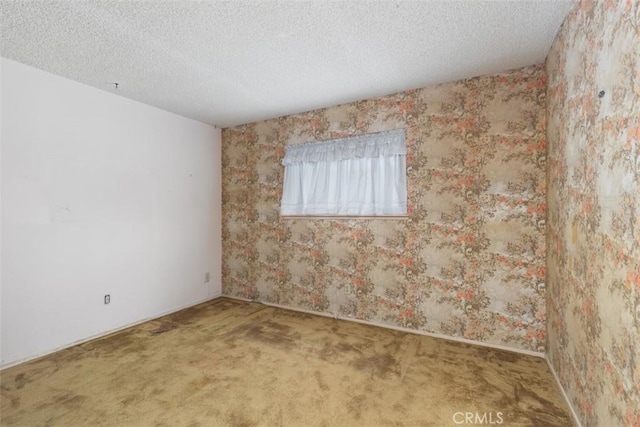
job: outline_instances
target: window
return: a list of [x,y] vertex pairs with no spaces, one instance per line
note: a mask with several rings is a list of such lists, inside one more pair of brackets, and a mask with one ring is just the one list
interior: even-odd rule
[[285,167],[283,193],[281,203],[281,215],[286,216],[407,216],[406,189],[406,146],[404,129],[303,144],[288,145],[282,162]]

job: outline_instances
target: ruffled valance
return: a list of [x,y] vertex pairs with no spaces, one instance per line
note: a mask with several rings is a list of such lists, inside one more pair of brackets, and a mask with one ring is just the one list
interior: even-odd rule
[[395,130],[315,142],[287,146],[282,164],[287,165],[304,162],[326,162],[359,158],[366,158],[389,157],[397,155],[406,155],[406,146],[404,129]]

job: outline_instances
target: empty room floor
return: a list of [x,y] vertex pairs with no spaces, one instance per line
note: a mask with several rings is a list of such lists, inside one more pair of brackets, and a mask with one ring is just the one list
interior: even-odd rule
[[572,426],[570,414],[552,375],[542,358],[301,313],[258,304],[220,298],[0,372],[1,389],[0,425],[121,426],[357,426],[397,425],[414,426],[438,426],[480,424],[501,424],[511,426]]

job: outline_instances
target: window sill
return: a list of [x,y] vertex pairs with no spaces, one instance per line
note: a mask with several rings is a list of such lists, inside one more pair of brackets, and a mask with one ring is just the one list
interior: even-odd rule
[[281,215],[280,220],[349,220],[405,220],[409,219],[409,215],[391,215],[365,216],[353,215],[349,216],[327,215]]

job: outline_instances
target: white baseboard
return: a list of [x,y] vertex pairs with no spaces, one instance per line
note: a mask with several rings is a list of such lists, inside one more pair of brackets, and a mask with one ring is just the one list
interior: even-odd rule
[[217,293],[212,296],[209,296],[204,299],[191,303],[164,311],[156,315],[113,329],[75,341],[69,344],[58,347],[46,352],[34,355],[21,359],[0,365],[0,371],[52,354],[56,352],[82,344],[92,340],[98,339],[140,324],[165,316],[202,303],[216,299],[222,296],[221,293]]
[[244,302],[258,302],[253,300],[252,299],[240,297],[235,296],[221,295],[222,297],[234,300],[236,300]]
[[341,316],[334,314],[319,312],[272,303],[227,295],[222,295],[223,297],[242,301],[259,303],[265,305],[283,309],[315,315],[358,323],[420,335],[457,342],[512,352],[546,359],[544,353],[504,346],[499,344],[487,343],[440,334],[412,329],[370,321]]
[[549,368],[552,373],[561,392],[564,398],[566,403],[570,410],[575,426],[582,427],[582,425],[578,416],[558,376],[549,359],[545,355],[545,359]]

